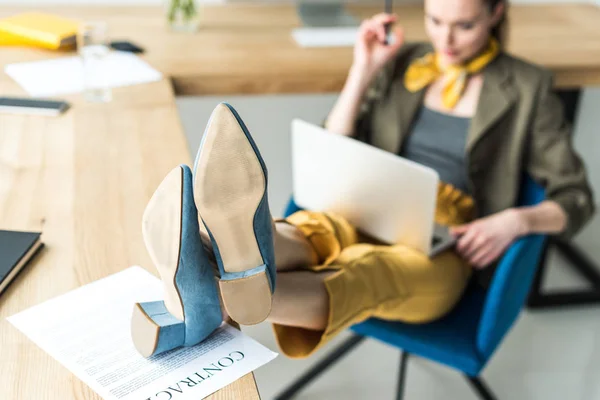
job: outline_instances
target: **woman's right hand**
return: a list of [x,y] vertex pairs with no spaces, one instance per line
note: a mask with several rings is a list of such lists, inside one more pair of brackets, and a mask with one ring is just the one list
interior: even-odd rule
[[354,49],[354,60],[343,89],[327,119],[325,126],[329,131],[348,136],[355,136],[355,123],[360,110],[364,95],[372,80],[385,64],[393,58],[403,44],[404,35],[401,28],[396,28],[393,32],[391,43],[385,46],[385,24],[396,22],[396,15],[380,14],[366,20],[361,24]]
[[385,45],[385,25],[395,23],[397,16],[392,14],[380,13],[364,21],[359,28],[358,38],[354,48],[354,58],[353,67],[359,70],[370,78],[376,75],[381,68],[397,53],[404,43],[404,36],[402,28],[398,27],[394,28],[392,35],[393,38],[390,44]]

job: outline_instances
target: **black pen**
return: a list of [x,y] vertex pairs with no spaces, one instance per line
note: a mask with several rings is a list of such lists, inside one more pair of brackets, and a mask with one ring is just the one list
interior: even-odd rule
[[[389,22],[385,24],[385,33],[384,44],[387,45],[389,44],[388,41],[389,32],[392,24],[393,23]],[[389,15],[391,15],[392,11],[392,0],[385,0],[385,13]]]

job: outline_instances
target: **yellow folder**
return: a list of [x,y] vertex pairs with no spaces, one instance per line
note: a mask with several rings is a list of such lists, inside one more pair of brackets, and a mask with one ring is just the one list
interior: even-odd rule
[[0,45],[15,45],[36,46],[51,49],[57,49],[69,45],[74,44],[79,22],[75,20],[65,18],[49,14],[30,12],[13,16],[0,20]]

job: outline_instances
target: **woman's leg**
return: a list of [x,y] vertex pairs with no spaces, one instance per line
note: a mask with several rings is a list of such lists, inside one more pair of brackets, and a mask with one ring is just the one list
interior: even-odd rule
[[274,234],[274,247],[276,264],[278,273],[276,289],[274,294],[271,312],[267,320],[275,324],[320,331],[325,329],[328,323],[330,299],[324,281],[340,268],[328,268],[343,248],[357,242],[356,230],[345,220],[336,215],[310,212],[298,212],[289,217],[286,222],[277,222]]
[[[270,322],[310,329],[322,329],[326,326],[328,311],[328,296],[323,281],[331,272],[314,272],[305,270],[317,264],[318,260],[316,255],[310,244],[302,232],[294,226],[284,222],[277,222],[274,232],[274,246],[276,265],[278,273],[276,289],[274,295],[271,312],[268,318]],[[205,232],[201,232],[203,242],[206,248],[210,248],[210,240]],[[223,315],[226,320],[227,316],[223,306]]]
[[[322,330],[326,328],[329,311],[329,296],[324,283],[325,279],[337,271],[314,271],[315,267],[322,268],[322,258],[335,258],[342,246],[338,242],[339,238],[335,237],[334,232],[343,234],[344,246],[354,242],[354,233],[349,225],[338,218],[335,225],[326,230],[321,229],[318,234],[308,233],[312,238],[312,242],[308,240],[307,234],[298,227],[286,222],[276,222],[274,232],[274,247],[276,266],[278,271],[276,288],[268,321],[277,324],[313,330]],[[338,249],[330,249],[325,256],[317,254],[313,246],[320,233],[321,243],[329,243],[325,248],[335,242]],[[211,249],[210,240],[206,232],[200,231],[205,248]],[[323,251],[323,244],[318,247]],[[225,319],[227,314],[223,310]]]
[[[277,271],[288,271],[306,268],[316,264],[318,260],[316,255],[310,244],[300,230],[294,226],[283,222],[275,223],[276,228],[273,232],[274,239],[274,249]],[[208,234],[202,227],[200,233],[204,247],[210,254],[211,259],[214,260],[213,248]],[[215,272],[219,271],[215,267]]]
[[328,312],[328,295],[323,282],[324,278],[334,272],[316,272],[301,270],[317,264],[318,258],[304,234],[296,227],[284,222],[277,222],[274,234],[274,247],[276,264],[278,273],[276,289],[274,294],[271,312],[267,320],[274,323],[310,329],[321,330],[326,327]]
[[324,283],[325,279],[336,271],[319,272],[305,271],[296,271],[292,272],[285,272],[278,275],[277,286],[274,295],[271,312],[267,320],[277,324],[315,330],[322,330],[326,328],[329,311],[329,297]]
[[[372,317],[409,323],[424,323],[437,319],[451,310],[461,296],[470,276],[470,268],[453,252],[445,252],[432,259],[417,251],[404,246],[377,246],[366,244],[358,244],[346,247],[329,267],[335,271],[303,271],[307,276],[300,276],[301,272],[285,272],[278,275],[282,280],[282,292],[275,291],[273,308],[270,317],[279,347],[283,353],[292,358],[307,357],[339,333],[351,326]],[[280,304],[275,304],[280,295],[282,300]],[[289,277],[290,281],[284,281],[284,276]]]
[[303,269],[316,264],[318,262],[318,258],[312,247],[302,232],[296,227],[284,222],[276,222],[274,233],[274,248],[277,271],[279,272]]

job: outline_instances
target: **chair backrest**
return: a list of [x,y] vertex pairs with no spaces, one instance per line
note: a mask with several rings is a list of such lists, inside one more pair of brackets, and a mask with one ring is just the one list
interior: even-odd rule
[[287,217],[296,212],[302,210],[295,202],[293,197],[291,197],[287,205],[283,215],[285,217]]
[[[513,244],[499,262],[484,302],[477,333],[476,344],[481,357],[485,360],[489,359],[503,338],[517,318],[526,300],[543,250],[545,235],[530,235],[519,240]],[[520,205],[536,205],[545,199],[544,189],[529,177],[524,175],[519,202]]]

